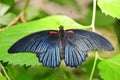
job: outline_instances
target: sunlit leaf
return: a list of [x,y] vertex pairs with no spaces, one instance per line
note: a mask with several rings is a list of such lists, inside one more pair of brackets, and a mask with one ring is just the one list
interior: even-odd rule
[[10,7],[14,2],[14,0],[0,0],[0,16],[4,15],[6,13]]
[[6,78],[2,76],[0,76],[0,80],[6,80]]
[[102,11],[103,12],[107,15],[109,15],[115,18],[120,18],[120,0],[98,0],[98,5]]
[[0,24],[4,25],[8,25],[16,16],[16,15],[12,13],[8,13],[2,16],[0,16]]
[[50,29],[55,30],[53,29],[58,30],[58,27],[61,25],[63,25],[65,29],[76,28],[82,29],[86,29],[90,27],[84,27],[81,25],[77,23],[73,20],[70,18],[66,16],[58,15],[55,16],[51,16],[44,18],[34,21],[26,23],[13,26],[12,26],[9,28],[1,32],[0,33],[0,60],[4,60],[2,61],[7,62],[9,61],[9,63],[22,65],[26,64],[27,65],[38,65],[39,63],[37,58],[35,54],[27,53],[26,55],[25,53],[19,54],[8,54],[7,52],[11,45],[19,39],[31,33],[38,31]]
[[4,15],[10,7],[11,6],[1,3],[0,4],[0,16]]
[[118,55],[110,59],[102,60],[98,65],[99,70],[100,68],[100,73],[101,77],[105,80],[120,80],[120,76],[119,78],[120,74],[120,55]]

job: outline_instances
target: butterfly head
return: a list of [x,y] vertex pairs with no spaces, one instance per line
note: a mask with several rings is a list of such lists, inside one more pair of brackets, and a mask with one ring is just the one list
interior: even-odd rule
[[64,26],[60,25],[59,28],[59,30],[64,30]]

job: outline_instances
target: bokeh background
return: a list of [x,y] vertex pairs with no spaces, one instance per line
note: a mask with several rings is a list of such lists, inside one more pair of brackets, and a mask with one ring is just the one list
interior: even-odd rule
[[[83,64],[76,68],[74,68],[66,67],[63,61],[59,68],[52,69],[44,67],[41,65],[32,66],[27,66],[25,65],[21,66],[17,65],[9,64],[6,62],[3,63],[1,60],[1,62],[11,79],[12,80],[88,80],[91,72],[94,60],[94,52],[92,51],[88,53],[89,56],[85,62],[83,62]],[[47,16],[59,14],[65,15],[70,17],[79,23],[86,26],[91,24],[92,16],[92,9],[93,5],[92,0],[30,0],[29,4],[25,13],[25,20],[28,22],[30,22]],[[110,16],[106,15],[100,10],[98,6],[97,5],[96,14],[96,18],[95,25],[96,33],[98,33],[102,35],[108,39],[113,45],[115,48],[115,50],[111,52],[100,51],[99,54],[102,58],[109,58],[119,53],[120,32],[120,20],[117,19]],[[3,9],[2,11],[2,3],[0,3],[0,8],[0,31],[6,27],[21,11],[22,10],[24,5],[25,5],[26,0],[15,0],[15,2],[14,3],[10,3],[10,6]],[[99,74],[99,69],[96,68],[95,71],[94,75],[93,80],[102,80]],[[4,75],[0,67],[1,73],[0,75]],[[6,11],[5,13],[1,13],[1,12],[5,11],[4,9],[6,9]],[[20,22],[16,23],[19,24],[23,24]],[[96,62],[99,63],[99,60]]]

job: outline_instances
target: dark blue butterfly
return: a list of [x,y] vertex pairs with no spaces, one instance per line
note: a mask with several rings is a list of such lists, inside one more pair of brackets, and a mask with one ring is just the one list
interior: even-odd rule
[[61,27],[60,25],[59,30],[60,31],[54,30],[47,30],[34,33],[30,34],[31,35],[26,36],[18,41],[14,44],[12,46],[8,51],[10,53],[27,52],[32,52],[37,53],[37,56],[39,60],[43,65],[47,67],[54,68],[59,66],[62,59],[64,59],[65,62],[67,66],[73,67],[77,67],[78,65],[82,64],[83,60],[84,62],[87,56],[87,51],[92,50],[103,50],[110,51],[114,50],[113,46],[111,44],[108,40],[101,36],[93,32],[78,29],[74,29],[64,30],[62,25]]

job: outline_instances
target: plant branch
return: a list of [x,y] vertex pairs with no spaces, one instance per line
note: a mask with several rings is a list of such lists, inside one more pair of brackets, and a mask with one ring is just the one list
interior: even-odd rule
[[25,6],[24,6],[22,10],[17,17],[10,22],[7,26],[7,27],[0,29],[0,32],[15,24],[20,20],[20,21],[24,23],[25,21],[26,23],[24,16],[26,10],[28,6],[28,4],[30,0],[26,0]]
[[8,75],[5,69],[1,63],[0,62],[1,69],[2,69],[4,73],[6,78],[8,79],[6,80],[11,80]]
[[93,7],[92,20],[91,24],[92,30],[94,33],[95,31],[95,23],[96,11],[96,0],[93,0]]

